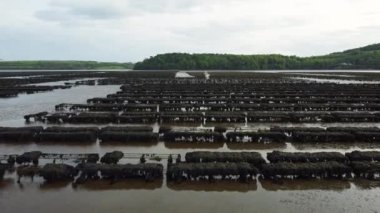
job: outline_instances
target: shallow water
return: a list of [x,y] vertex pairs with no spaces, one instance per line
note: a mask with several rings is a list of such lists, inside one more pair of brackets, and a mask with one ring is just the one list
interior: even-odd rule
[[[248,72],[267,73],[380,73],[380,70],[208,70],[206,71],[210,73],[217,72]],[[192,70],[190,71],[185,71],[188,72],[204,72],[204,70]]]
[[292,77],[291,79],[301,80],[306,81],[320,83],[328,83],[345,84],[380,84],[380,81],[368,81],[356,80],[352,80],[334,79],[322,79],[318,78],[300,77]]
[[357,183],[338,181],[303,181],[278,184],[269,183],[264,181],[250,184],[234,183],[183,183],[179,184],[149,183],[134,181],[129,181],[112,184],[105,182],[88,183],[75,188],[70,183],[59,183],[54,185],[35,183],[24,180],[22,187],[10,181],[0,188],[0,204],[3,212],[39,212],[43,213],[52,212],[150,212],[210,212],[210,210],[217,212],[328,212],[376,212],[380,209],[378,188],[366,188],[367,183]]
[[357,76],[353,75],[339,74],[322,73],[301,73],[297,72],[299,73],[287,73],[290,74],[295,74],[303,76],[308,76],[325,77],[340,77],[353,78]]
[[[165,180],[148,183],[141,181],[124,181],[113,184],[106,181],[90,182],[76,187],[67,182],[47,184],[40,178],[36,178],[33,183],[28,179],[22,179],[22,185],[16,184],[15,173],[5,175],[5,179],[0,182],[0,202],[1,212],[10,213],[20,213],[39,212],[43,213],[90,212],[213,212],[308,212],[378,212],[380,208],[380,182],[370,181],[304,180],[275,182],[258,180],[248,184],[235,182],[221,181],[216,183],[200,182],[166,183]],[[150,153],[179,154],[183,157],[186,152],[194,150],[241,151],[259,151],[265,158],[267,153],[273,150],[292,151],[330,151],[349,152],[353,150],[380,150],[372,144],[284,144],[210,144],[170,143],[162,141],[156,143],[108,144],[97,143],[84,145],[76,143],[63,145],[43,144],[39,143],[21,144],[8,144],[0,143],[0,154],[20,153],[33,150],[40,150],[44,152],[67,153],[84,153],[97,152],[101,154],[109,151],[118,150],[128,153]],[[25,126],[23,116],[27,114],[54,110],[54,105],[65,102],[74,103],[85,103],[86,99],[94,97],[101,97],[119,90],[119,86],[78,86],[70,89],[25,95],[21,95],[16,98],[0,99],[0,126]],[[253,129],[265,128],[280,124],[266,123],[258,124],[241,124],[227,125]],[[343,124],[337,123],[331,124],[298,124],[295,126],[339,126]],[[380,127],[380,123],[361,123],[360,126],[376,126]],[[133,160],[123,160],[122,162],[137,162],[137,158]],[[289,127],[294,124],[281,124]],[[161,163],[166,164],[165,160]]]
[[110,85],[106,86],[77,86],[70,89],[59,89],[51,91],[31,94],[21,94],[17,97],[12,98],[0,99],[0,125],[7,126],[17,126],[24,125],[24,121],[23,116],[27,114],[37,113],[44,111],[53,111],[55,106],[56,105],[62,103],[85,103],[87,99],[94,97],[103,97],[110,93],[114,93],[119,90],[120,86],[114,85]]

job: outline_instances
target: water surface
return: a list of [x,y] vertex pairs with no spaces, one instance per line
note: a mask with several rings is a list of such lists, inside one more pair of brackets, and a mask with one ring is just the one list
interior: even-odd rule
[[[219,212],[223,213],[238,212],[280,212],[284,213],[303,212],[380,212],[380,182],[360,180],[354,181],[323,180],[305,180],[272,182],[262,180],[245,183],[222,181],[214,183],[198,182],[166,183],[166,180],[147,183],[143,181],[123,181],[112,184],[107,181],[99,181],[91,182],[75,187],[69,182],[47,184],[40,178],[36,178],[34,182],[24,178],[21,185],[16,183],[15,173],[8,173],[3,181],[0,181],[0,202],[1,212],[8,213],[24,213],[37,212],[46,213],[89,212],[93,213],[116,212]],[[146,153],[181,154],[183,157],[186,152],[195,150],[236,151],[258,151],[265,157],[267,153],[274,150],[291,151],[330,151],[349,152],[353,150],[380,150],[380,148],[370,144],[293,144],[206,144],[172,143],[161,141],[157,143],[107,144],[97,143],[84,145],[79,143],[67,144],[8,144],[0,143],[0,154],[21,153],[32,150],[40,150],[44,152],[73,153],[82,153],[97,152],[101,154],[109,151],[118,150],[128,153]],[[0,99],[0,126],[25,126],[23,115],[45,111],[53,111],[56,104],[63,103],[85,103],[86,99],[94,97],[102,97],[119,90],[119,86],[78,86],[70,89],[39,93],[28,95],[20,95],[16,98]],[[280,124],[266,123],[258,124],[240,124],[226,125],[246,129],[261,129]],[[296,124],[296,126],[338,126],[343,125],[338,123],[330,124]],[[360,126],[376,126],[380,127],[380,123],[361,123]],[[123,159],[121,163],[132,162],[137,162],[137,159]],[[281,124],[287,126],[294,126],[294,124]],[[65,163],[75,164],[74,160]],[[343,124],[353,126],[358,124]],[[165,165],[167,161],[161,161]]]

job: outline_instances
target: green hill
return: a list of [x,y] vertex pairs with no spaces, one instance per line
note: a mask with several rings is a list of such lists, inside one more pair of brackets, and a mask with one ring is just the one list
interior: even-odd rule
[[107,62],[85,61],[0,61],[0,70],[89,70],[112,69],[133,69],[133,63],[125,63]]
[[161,54],[144,60],[141,62],[135,64],[134,69],[137,70],[169,70],[173,69],[188,70],[289,70],[312,69],[380,69],[380,43],[367,46],[321,56],[306,57],[286,56],[277,54],[263,55],[243,55],[221,54],[198,54],[176,53]]

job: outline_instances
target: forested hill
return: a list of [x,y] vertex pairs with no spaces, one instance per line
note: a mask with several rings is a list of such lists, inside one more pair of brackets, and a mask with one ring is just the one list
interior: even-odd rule
[[0,61],[0,70],[88,70],[111,69],[133,69],[133,63],[125,63],[107,62],[85,61]]
[[334,53],[328,55],[309,57],[286,56],[277,54],[265,55],[243,55],[221,54],[197,54],[175,53],[162,54],[146,59],[143,61],[135,64],[134,69],[139,70],[168,70],[172,69],[187,70],[280,70],[319,69],[380,69],[380,44],[375,44],[360,48]]

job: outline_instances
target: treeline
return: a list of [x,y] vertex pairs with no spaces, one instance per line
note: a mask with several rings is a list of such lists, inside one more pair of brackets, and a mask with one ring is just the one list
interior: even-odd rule
[[0,70],[89,70],[112,69],[133,69],[133,63],[125,63],[107,62],[85,61],[0,61]]
[[308,57],[287,56],[275,54],[267,55],[243,55],[221,54],[198,54],[176,53],[161,54],[147,59],[141,62],[135,64],[134,69],[139,70],[171,70],[175,69],[184,70],[289,70],[312,69],[380,69],[380,44],[376,44],[360,48],[354,49],[322,56]]

